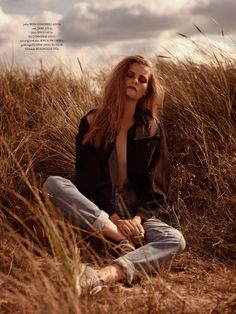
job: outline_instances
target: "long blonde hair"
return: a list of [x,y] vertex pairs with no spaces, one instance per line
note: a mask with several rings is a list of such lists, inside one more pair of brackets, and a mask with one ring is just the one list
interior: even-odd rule
[[157,119],[158,113],[158,105],[162,105],[163,95],[162,88],[153,72],[151,62],[141,56],[129,56],[119,62],[108,77],[105,84],[101,104],[99,105],[94,118],[91,123],[90,128],[83,141],[84,144],[89,142],[92,145],[98,148],[101,144],[106,148],[109,143],[114,141],[115,138],[120,127],[122,117],[126,98],[125,95],[124,82],[129,66],[134,63],[145,65],[150,69],[150,76],[148,82],[148,87],[146,95],[139,99],[137,104],[141,110],[149,109],[153,113],[153,117]]

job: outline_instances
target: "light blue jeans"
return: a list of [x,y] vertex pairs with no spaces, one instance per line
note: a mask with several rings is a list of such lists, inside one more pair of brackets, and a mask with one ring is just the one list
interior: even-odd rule
[[[155,217],[153,217],[142,223],[145,233],[145,243],[144,245],[129,253],[114,260],[114,262],[120,265],[126,273],[128,282],[131,283],[142,272],[149,273],[159,269],[160,265],[172,259],[185,248],[185,241],[181,232],[163,222]],[[53,205],[59,209],[68,220],[75,225],[86,230],[101,230],[109,218],[108,214],[102,210],[101,210],[91,201],[82,194],[79,191],[70,180],[57,176],[50,176],[46,181],[43,187],[45,193],[49,195]]]

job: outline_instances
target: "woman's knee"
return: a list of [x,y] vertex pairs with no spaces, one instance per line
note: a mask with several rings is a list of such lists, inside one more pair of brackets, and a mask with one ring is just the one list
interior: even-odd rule
[[63,178],[59,176],[49,176],[46,180],[44,184],[43,185],[43,190],[44,192],[49,194],[53,194],[53,192],[57,187],[58,189],[58,185],[60,185],[60,182]]
[[174,228],[172,228],[171,232],[172,236],[175,240],[176,245],[176,249],[178,253],[182,252],[185,248],[186,246],[186,242],[184,237],[182,233],[178,230]]
[[155,226],[152,224],[151,228],[146,229],[146,240],[149,242],[156,242],[160,243],[161,242],[169,245],[173,248],[176,253],[180,253],[181,252],[185,249],[186,245],[186,243],[182,233],[178,230],[164,223],[159,221]]

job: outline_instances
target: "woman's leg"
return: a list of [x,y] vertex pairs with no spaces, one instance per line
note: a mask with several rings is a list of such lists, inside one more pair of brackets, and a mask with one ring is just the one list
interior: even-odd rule
[[127,280],[131,283],[134,278],[136,274],[140,273],[140,271],[148,273],[155,270],[159,269],[160,265],[172,259],[179,253],[184,250],[185,246],[185,241],[183,236],[181,232],[156,218],[152,218],[143,223],[143,227],[145,231],[145,241],[148,243],[141,247],[140,247],[134,251],[127,254],[118,258],[114,262],[123,268],[123,270],[126,274]]
[[103,235],[113,240],[118,242],[127,238],[118,230],[116,225],[109,219],[109,215],[105,212],[101,210],[92,202],[83,195],[79,191],[71,181],[67,179],[63,178],[59,176],[50,176],[44,184],[43,189],[49,196],[54,206],[58,208],[62,213],[71,223],[84,229],[93,231],[100,230]]
[[127,276],[125,270],[118,264],[114,263],[111,265],[109,265],[102,268],[96,271],[98,277],[104,284],[108,284],[114,282],[118,282],[124,280]]
[[145,232],[145,239],[147,244],[115,260],[113,264],[102,268],[96,271],[98,278],[104,283],[116,282],[126,278],[130,284],[133,281],[134,277],[142,272],[148,273],[159,268],[160,265],[175,257],[179,253],[185,249],[185,241],[183,236],[180,231],[155,218],[150,218],[143,225]]

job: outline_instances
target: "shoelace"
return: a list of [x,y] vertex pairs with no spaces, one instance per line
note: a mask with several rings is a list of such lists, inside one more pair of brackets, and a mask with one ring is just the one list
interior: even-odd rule
[[109,286],[104,284],[102,285],[97,286],[93,288],[89,291],[90,296],[91,295],[95,295],[100,292],[103,288],[107,288]]

